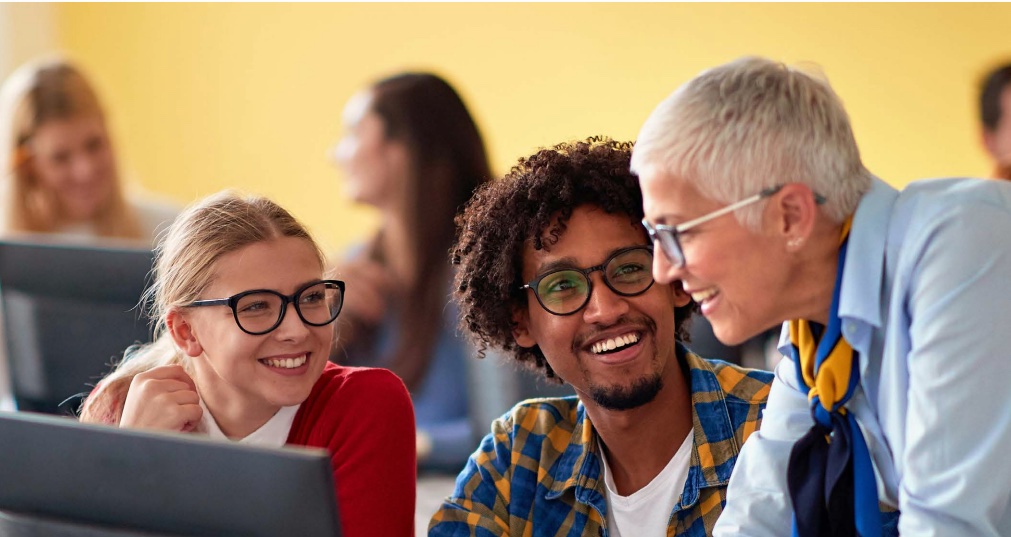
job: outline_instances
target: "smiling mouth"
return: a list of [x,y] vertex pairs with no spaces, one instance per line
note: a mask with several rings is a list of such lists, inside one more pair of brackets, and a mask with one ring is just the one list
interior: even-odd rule
[[590,349],[592,353],[599,355],[609,354],[623,349],[639,342],[642,339],[639,333],[633,332],[627,334],[599,341],[591,345]]
[[701,303],[714,297],[720,293],[717,288],[713,287],[708,289],[691,293],[692,299],[697,303]]
[[302,366],[307,362],[308,354],[304,354],[300,356],[292,358],[266,359],[261,359],[258,361],[270,367],[284,369],[294,369]]

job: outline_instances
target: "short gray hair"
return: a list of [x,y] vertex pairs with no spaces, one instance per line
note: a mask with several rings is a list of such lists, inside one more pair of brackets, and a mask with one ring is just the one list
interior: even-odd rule
[[[862,164],[848,116],[839,98],[824,79],[777,62],[757,57],[745,57],[703,72],[682,86],[657,106],[641,129],[631,159],[633,173],[664,173],[689,182],[704,196],[728,203],[753,195],[765,188],[784,183],[804,183],[827,200],[822,210],[834,221],[841,221],[854,212],[861,196],[870,188],[872,176]],[[738,217],[743,224],[754,229],[758,225],[759,207],[739,210]]]

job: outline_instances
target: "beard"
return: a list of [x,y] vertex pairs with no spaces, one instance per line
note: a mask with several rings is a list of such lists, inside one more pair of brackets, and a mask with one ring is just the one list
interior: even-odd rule
[[640,377],[628,385],[615,385],[605,386],[590,384],[589,389],[589,394],[593,401],[605,409],[619,411],[634,409],[653,401],[664,386],[660,371]]

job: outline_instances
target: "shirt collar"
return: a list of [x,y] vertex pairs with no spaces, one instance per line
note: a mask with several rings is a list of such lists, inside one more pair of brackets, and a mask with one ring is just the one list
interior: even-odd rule
[[[861,326],[854,332],[844,330],[843,335],[856,350],[862,354],[866,351],[869,327],[881,328],[883,321],[883,302],[880,298],[884,282],[885,254],[893,206],[899,195],[898,191],[877,177],[873,177],[871,187],[861,198],[854,216],[848,241],[846,264],[844,270],[840,293],[839,314],[840,318],[853,320]],[[784,322],[777,349],[785,356],[790,356],[789,322]],[[866,361],[861,357],[861,367],[865,367]]]
[[[678,342],[676,351],[680,361],[687,366],[693,409],[693,446],[689,473],[680,505],[684,507],[696,503],[701,488],[726,485],[740,448],[731,433],[729,441],[714,443],[707,442],[707,432],[735,430],[726,405],[725,392],[711,364],[693,353]],[[581,401],[577,406],[576,423],[572,431],[569,445],[552,469],[553,481],[549,498],[561,495],[566,489],[574,487],[577,501],[592,504],[603,500],[604,488],[599,442]]]
[[[265,447],[282,447],[286,442],[297,411],[300,405],[280,407],[280,410],[258,429],[238,441],[243,444]],[[229,440],[218,425],[201,398],[198,403],[203,411],[200,422],[196,431],[206,434],[211,438],[217,440]]]
[[880,298],[885,264],[885,249],[892,206],[898,197],[898,191],[875,176],[869,191],[862,196],[855,213],[849,239],[847,256],[840,293],[839,314],[841,318],[850,318],[878,327],[882,325],[882,306]]

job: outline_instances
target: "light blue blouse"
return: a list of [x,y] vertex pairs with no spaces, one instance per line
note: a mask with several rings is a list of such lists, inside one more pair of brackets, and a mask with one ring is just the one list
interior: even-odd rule
[[[1011,346],[1004,340],[1011,331],[1011,183],[991,180],[949,179],[913,182],[900,193],[876,178],[871,189],[862,199],[855,214],[841,289],[840,308],[844,336],[860,354],[861,384],[848,406],[862,427],[875,464],[880,500],[900,510],[899,529],[901,535],[978,536],[1011,536],[1011,378]],[[731,479],[726,506],[713,534],[717,536],[780,536],[790,534],[792,510],[786,483],[786,470],[792,444],[813,424],[806,397],[798,390],[794,364],[787,358],[779,364],[761,429],[745,443]],[[788,342],[788,328],[784,327],[782,343]]]

